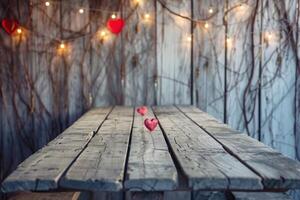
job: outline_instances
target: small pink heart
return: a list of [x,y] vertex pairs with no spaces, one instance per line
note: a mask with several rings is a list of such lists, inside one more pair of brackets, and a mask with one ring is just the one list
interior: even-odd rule
[[138,108],[137,107],[137,111],[140,115],[144,116],[148,111],[146,106],[142,106]]
[[154,118],[150,119],[148,119],[148,118],[144,120],[144,124],[147,129],[151,132],[154,130],[155,130],[156,127],[158,123],[158,120]]

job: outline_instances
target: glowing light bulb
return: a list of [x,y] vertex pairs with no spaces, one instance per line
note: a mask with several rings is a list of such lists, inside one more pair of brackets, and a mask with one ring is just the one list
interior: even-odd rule
[[138,4],[140,3],[140,0],[135,0],[135,3]]
[[114,14],[112,14],[111,17],[112,19],[116,19],[116,15]]
[[204,25],[204,26],[207,30],[209,28],[209,24],[206,22]]
[[84,12],[84,9],[82,8],[80,8],[78,12],[81,14],[85,13]]
[[231,38],[228,37],[226,40],[227,43],[231,43]]
[[144,16],[144,17],[146,20],[150,19],[150,14],[146,13]]
[[208,12],[211,14],[214,12],[213,8],[209,8]]
[[59,49],[65,49],[65,44],[62,42],[59,47],[61,48]]
[[272,33],[268,33],[267,35],[267,39],[270,40],[274,37],[273,36]]
[[20,28],[18,28],[17,31],[18,34],[21,34],[22,33],[22,29]]
[[45,4],[45,6],[48,6],[46,7],[50,6],[50,2],[48,1],[46,1]]
[[106,32],[105,31],[101,31],[100,34],[101,38],[102,37],[106,36]]
[[190,36],[188,36],[187,39],[188,42],[191,42],[192,41],[192,37]]

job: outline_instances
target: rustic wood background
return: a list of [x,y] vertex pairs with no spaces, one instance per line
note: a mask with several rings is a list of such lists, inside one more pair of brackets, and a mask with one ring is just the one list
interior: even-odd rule
[[[0,0],[0,16],[18,19],[25,29],[22,36],[9,36],[1,29],[0,37],[0,180],[5,177],[24,159],[55,137],[91,107],[110,105],[144,105],[193,104],[229,124],[234,128],[241,130],[275,148],[291,158],[300,160],[300,117],[299,106],[300,102],[299,59],[299,19],[298,0],[142,0],[138,6],[131,0],[73,0],[55,1],[47,8],[42,0]],[[111,13],[106,11],[115,11],[126,20],[126,26],[119,36],[110,35],[104,40],[99,40],[97,35],[104,27]],[[58,55],[57,48],[61,39],[65,41],[70,51],[63,55]],[[78,7],[90,7],[90,12],[78,13]],[[193,23],[177,14],[200,20]],[[149,20],[144,19],[145,12],[151,15]],[[214,9],[214,15],[208,12],[210,7]],[[207,20],[209,28],[205,29],[204,24]],[[104,12],[95,12],[100,8]],[[191,41],[186,39],[191,36]]]

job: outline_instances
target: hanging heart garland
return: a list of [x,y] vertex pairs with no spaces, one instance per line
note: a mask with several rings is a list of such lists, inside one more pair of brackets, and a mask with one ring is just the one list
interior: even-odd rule
[[13,19],[9,19],[5,18],[6,19],[3,19],[1,23],[4,30],[10,35],[14,33],[17,29],[19,27],[19,23],[18,21]]
[[114,34],[117,34],[115,35],[119,34],[122,30],[125,24],[125,21],[123,19],[119,18],[110,18],[107,22],[107,26],[108,30]]

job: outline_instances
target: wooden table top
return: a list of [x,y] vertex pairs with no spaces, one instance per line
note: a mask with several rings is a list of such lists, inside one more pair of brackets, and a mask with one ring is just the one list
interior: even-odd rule
[[[139,115],[133,107],[115,106],[117,107],[98,108],[92,109],[84,115],[55,139],[27,159],[2,183],[1,190],[5,192],[62,190],[66,189],[77,190],[102,191],[122,191],[126,190],[137,191],[165,191],[183,189],[199,190],[264,191],[283,190],[295,188],[300,188],[300,164],[295,161],[284,156],[278,152],[220,122],[206,113],[192,106],[163,106],[148,108],[148,113],[144,116]],[[159,119],[159,125],[151,134],[144,126],[144,118],[155,118]]]

